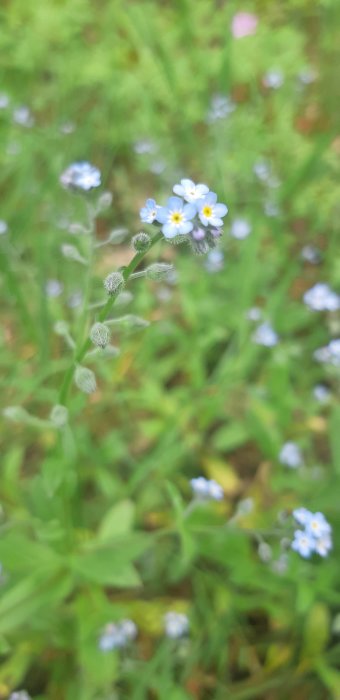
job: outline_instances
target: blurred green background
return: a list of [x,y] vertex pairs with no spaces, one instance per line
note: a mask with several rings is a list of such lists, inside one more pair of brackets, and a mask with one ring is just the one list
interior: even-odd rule
[[[8,421],[4,415],[0,496],[0,699],[23,687],[37,700],[214,700],[340,699],[340,572],[338,562],[340,445],[339,370],[315,363],[313,352],[340,334],[340,313],[312,313],[303,302],[303,293],[319,281],[340,292],[339,234],[340,162],[339,107],[340,6],[338,0],[261,0],[246,3],[218,0],[131,1],[115,0],[3,0],[0,9],[0,126],[1,404],[22,407],[36,419]],[[87,269],[62,255],[61,246],[67,242],[86,254],[85,238],[72,233],[72,224],[87,221],[84,201],[60,188],[59,175],[72,161],[89,160],[102,171],[103,189],[113,193],[112,205],[97,219],[96,236],[102,243],[113,229],[125,229],[113,245],[99,248],[92,274],[92,303],[101,301],[103,276],[131,260],[130,237],[141,229],[139,210],[148,196],[163,203],[183,176],[208,185],[229,208],[219,259],[194,255],[188,246],[156,245],[147,260],[173,262],[177,273],[170,282],[132,281],[115,314],[136,314],[151,323],[139,332],[119,324],[112,340],[121,350],[118,358],[93,363],[99,389],[89,398],[72,388],[70,428],[56,432],[47,422],[72,356],[54,324],[65,319],[76,337],[83,320],[82,300]],[[334,549],[326,560],[305,561],[289,550],[289,512],[299,505],[324,512],[334,531]],[[98,647],[99,634],[108,621],[132,618],[140,631],[132,648],[103,654]],[[201,475],[217,480],[224,488],[226,499],[190,510],[190,479]],[[170,609],[189,615],[189,638],[175,642],[164,637],[163,616]],[[248,316],[254,306],[276,331],[280,341],[269,349],[253,342],[256,325]],[[254,33],[239,39],[232,33],[233,19],[238,12],[253,12],[259,21]],[[296,441],[304,457],[298,470],[287,469],[277,459],[284,442]],[[244,241],[232,237],[232,222],[246,218],[252,231]],[[328,399],[321,404],[312,391],[320,383],[328,389]],[[305,246],[314,246],[317,264],[306,260]]]

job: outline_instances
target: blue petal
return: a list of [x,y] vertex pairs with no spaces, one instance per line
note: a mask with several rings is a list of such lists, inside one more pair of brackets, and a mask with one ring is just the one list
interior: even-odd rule
[[194,218],[197,213],[197,210],[195,205],[191,204],[186,204],[183,208],[183,212],[186,218],[186,219],[190,219]]
[[181,196],[181,198],[184,194],[184,189],[182,185],[176,184],[173,188],[173,192],[177,195]]
[[223,220],[215,216],[214,216],[210,218],[209,222],[212,226],[217,227],[223,226]]
[[201,222],[204,226],[208,226],[209,224],[209,222],[207,218],[200,212],[199,213],[199,218]]
[[185,222],[183,222],[178,228],[178,233],[182,235],[189,233],[193,228],[193,224],[189,221]]
[[157,221],[164,224],[168,219],[169,215],[169,212],[167,208],[163,207],[159,207],[159,209],[157,209],[156,218]]
[[172,224],[166,224],[162,227],[162,231],[165,237],[171,239],[169,238],[173,238],[177,235],[178,235],[177,227]]
[[214,215],[216,215],[218,217],[223,217],[227,214],[228,210],[228,209],[226,205],[221,203],[217,203],[214,207]]
[[183,202],[181,198],[179,197],[174,196],[169,198],[167,204],[168,209],[177,211],[181,211],[183,208]]
[[147,199],[146,202],[146,207],[151,209],[155,209],[156,207],[156,203],[154,199]]
[[200,201],[200,206],[203,202],[203,205],[208,204],[215,204],[217,201],[217,194],[213,192],[208,192],[208,193],[204,198],[204,199]]

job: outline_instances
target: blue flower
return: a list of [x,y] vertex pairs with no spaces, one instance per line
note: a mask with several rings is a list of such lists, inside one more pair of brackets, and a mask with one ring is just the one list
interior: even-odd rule
[[195,496],[199,498],[205,499],[218,500],[222,500],[224,496],[223,488],[214,480],[208,480],[202,476],[197,478],[191,479],[190,483]]
[[307,509],[303,507],[294,510],[292,514],[294,518],[299,525],[306,526],[312,516],[312,512]]
[[178,197],[169,197],[166,207],[159,207],[156,214],[156,218],[159,223],[163,224],[162,231],[165,237],[171,239],[179,235],[184,235],[189,233],[193,228],[193,223],[190,221],[196,216],[196,207],[191,204],[184,204],[183,200]]
[[60,177],[60,182],[64,188],[77,190],[88,191],[101,185],[101,173],[97,168],[89,163],[84,161],[85,162],[77,162],[72,164],[64,171]]
[[189,622],[187,616],[183,614],[171,611],[167,612],[164,617],[165,632],[166,636],[172,639],[178,639],[184,636],[188,633],[189,629]]
[[140,209],[140,217],[142,222],[150,224],[154,222],[157,216],[157,212],[159,208],[154,199],[147,199],[144,207]]
[[279,342],[279,338],[277,334],[272,327],[268,322],[264,322],[258,326],[252,336],[253,341],[258,345],[262,345],[266,347],[273,347]]
[[322,537],[331,533],[331,527],[323,514],[319,512],[315,513],[311,513],[306,523],[306,532],[311,536],[318,538]]
[[221,203],[217,203],[217,196],[215,192],[210,192],[202,199],[197,202],[198,215],[201,222],[204,226],[209,226],[218,227],[223,225],[222,217],[223,217],[227,214],[228,210],[227,206]]
[[332,541],[330,536],[328,535],[323,535],[323,536],[315,540],[315,550],[320,556],[325,557],[327,556],[329,552],[332,548]]
[[108,623],[105,627],[99,639],[99,649],[104,652],[111,651],[111,650],[125,647],[128,643],[133,641],[137,635],[137,628],[134,622],[131,620],[126,619],[116,623]]
[[194,203],[203,198],[209,193],[209,189],[206,185],[201,183],[196,185],[192,180],[188,179],[182,179],[180,184],[176,184],[173,188],[173,192],[177,195],[184,198],[188,203]]
[[300,530],[296,530],[294,534],[294,539],[291,545],[291,548],[305,558],[309,558],[315,550],[315,542],[314,538],[310,536],[307,532]]
[[290,468],[297,468],[301,466],[303,462],[302,456],[299,447],[296,443],[292,442],[286,442],[282,447],[279,456],[279,461],[284,465]]

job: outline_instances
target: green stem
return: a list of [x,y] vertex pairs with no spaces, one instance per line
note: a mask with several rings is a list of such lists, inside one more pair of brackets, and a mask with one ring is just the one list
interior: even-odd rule
[[[76,366],[82,361],[91,346],[91,341],[88,336],[74,355],[73,361],[66,373],[60,390],[59,399],[59,403],[63,405],[67,404],[69,392]],[[145,252],[138,252],[132,259],[127,267],[122,272],[125,281],[126,283],[146,254]],[[110,296],[101,310],[98,318],[99,322],[104,322],[108,316],[117,298],[118,293]],[[159,241],[160,241],[163,235],[159,232],[153,238],[149,249]]]

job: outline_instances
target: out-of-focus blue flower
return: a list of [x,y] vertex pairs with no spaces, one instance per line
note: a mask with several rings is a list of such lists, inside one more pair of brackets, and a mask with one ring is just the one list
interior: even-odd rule
[[159,208],[154,199],[149,199],[146,200],[145,206],[140,209],[140,217],[142,222],[151,224],[155,221]]
[[318,361],[322,363],[329,364],[335,367],[340,367],[340,338],[338,339],[334,339],[330,341],[328,345],[318,349],[313,353],[314,358]]
[[315,540],[309,535],[304,531],[300,530],[296,530],[294,534],[294,540],[292,541],[291,548],[305,558],[309,558],[315,550]]
[[63,286],[62,283],[55,279],[51,279],[46,282],[45,289],[47,296],[53,298],[60,296],[63,290]]
[[226,205],[222,203],[217,203],[217,195],[213,192],[209,192],[203,199],[198,201],[197,204],[198,215],[201,222],[204,226],[218,227],[223,226],[223,222],[222,218],[228,213],[228,209]]
[[8,95],[4,94],[6,93],[1,93],[0,96],[0,109],[6,109],[9,105],[10,100],[9,99]]
[[246,315],[247,318],[252,321],[259,321],[262,317],[262,309],[258,307],[251,307],[251,308],[247,310]]
[[178,639],[184,636],[188,633],[189,629],[189,622],[187,616],[183,614],[171,611],[170,611],[164,615],[164,622],[165,632],[166,636],[172,639]]
[[291,548],[298,552],[303,557],[308,558],[313,551],[325,558],[332,548],[332,529],[329,523],[321,511],[314,513],[305,508],[298,508],[293,511],[293,516],[296,522],[303,526],[305,530],[296,530]]
[[305,304],[313,311],[334,311],[340,309],[340,296],[333,291],[327,283],[317,283],[304,294],[303,299]]
[[303,463],[302,455],[299,448],[297,444],[293,442],[286,442],[282,447],[279,454],[279,460],[283,465],[293,469],[300,467]]
[[23,105],[14,109],[13,114],[13,118],[14,122],[24,127],[29,128],[34,125],[34,119],[29,108]]
[[322,512],[317,512],[315,513],[311,513],[306,523],[306,531],[312,536],[316,538],[322,537],[326,535],[329,536],[331,532],[331,527]]
[[319,250],[315,246],[308,244],[303,247],[300,254],[302,259],[311,264],[316,264],[320,263],[321,259],[321,254]]
[[206,270],[210,273],[214,273],[218,272],[223,269],[224,265],[224,255],[222,251],[216,248],[209,251],[207,257],[205,261],[205,266]]
[[137,634],[137,627],[132,620],[127,619],[116,623],[108,623],[103,630],[98,642],[99,648],[101,651],[105,652],[124,647],[136,638]]
[[192,204],[185,204],[181,198],[176,196],[168,198],[167,207],[159,207],[157,211],[156,218],[159,223],[163,224],[162,231],[165,237],[169,239],[175,238],[176,236],[188,234],[193,228],[192,220],[196,214],[196,207]]
[[26,690],[18,690],[20,691],[15,691],[9,696],[9,700],[31,700],[31,697]]
[[263,84],[268,88],[275,89],[279,89],[283,85],[284,81],[284,76],[281,70],[277,69],[274,69],[267,71],[263,77]]
[[267,347],[271,347],[275,346],[278,342],[279,338],[277,334],[272,327],[268,322],[264,322],[258,326],[253,335],[252,338],[255,343]]
[[181,179],[180,184],[176,184],[173,188],[173,192],[177,195],[181,197],[189,203],[194,203],[203,198],[209,192],[209,188],[204,184],[200,183],[196,185],[192,180],[188,179]]
[[243,219],[235,219],[232,223],[230,231],[230,235],[239,240],[245,239],[251,232],[251,227],[248,221]]
[[328,387],[322,384],[317,384],[313,389],[313,395],[315,399],[321,403],[325,403],[330,399],[331,395],[331,393]]
[[196,497],[204,499],[218,500],[222,500],[224,496],[223,488],[214,480],[208,480],[204,477],[192,478],[190,482],[193,492]]
[[60,181],[63,187],[67,189],[82,191],[86,192],[101,185],[101,174],[98,168],[85,161],[82,162],[77,162],[72,164],[64,171],[60,177]]
[[217,94],[212,97],[210,107],[208,111],[206,121],[208,124],[212,124],[217,121],[222,119],[226,119],[231,113],[235,111],[236,105],[230,97],[221,94]]
[[6,222],[4,220],[0,220],[0,235],[2,235],[6,234],[8,230],[8,226]]

